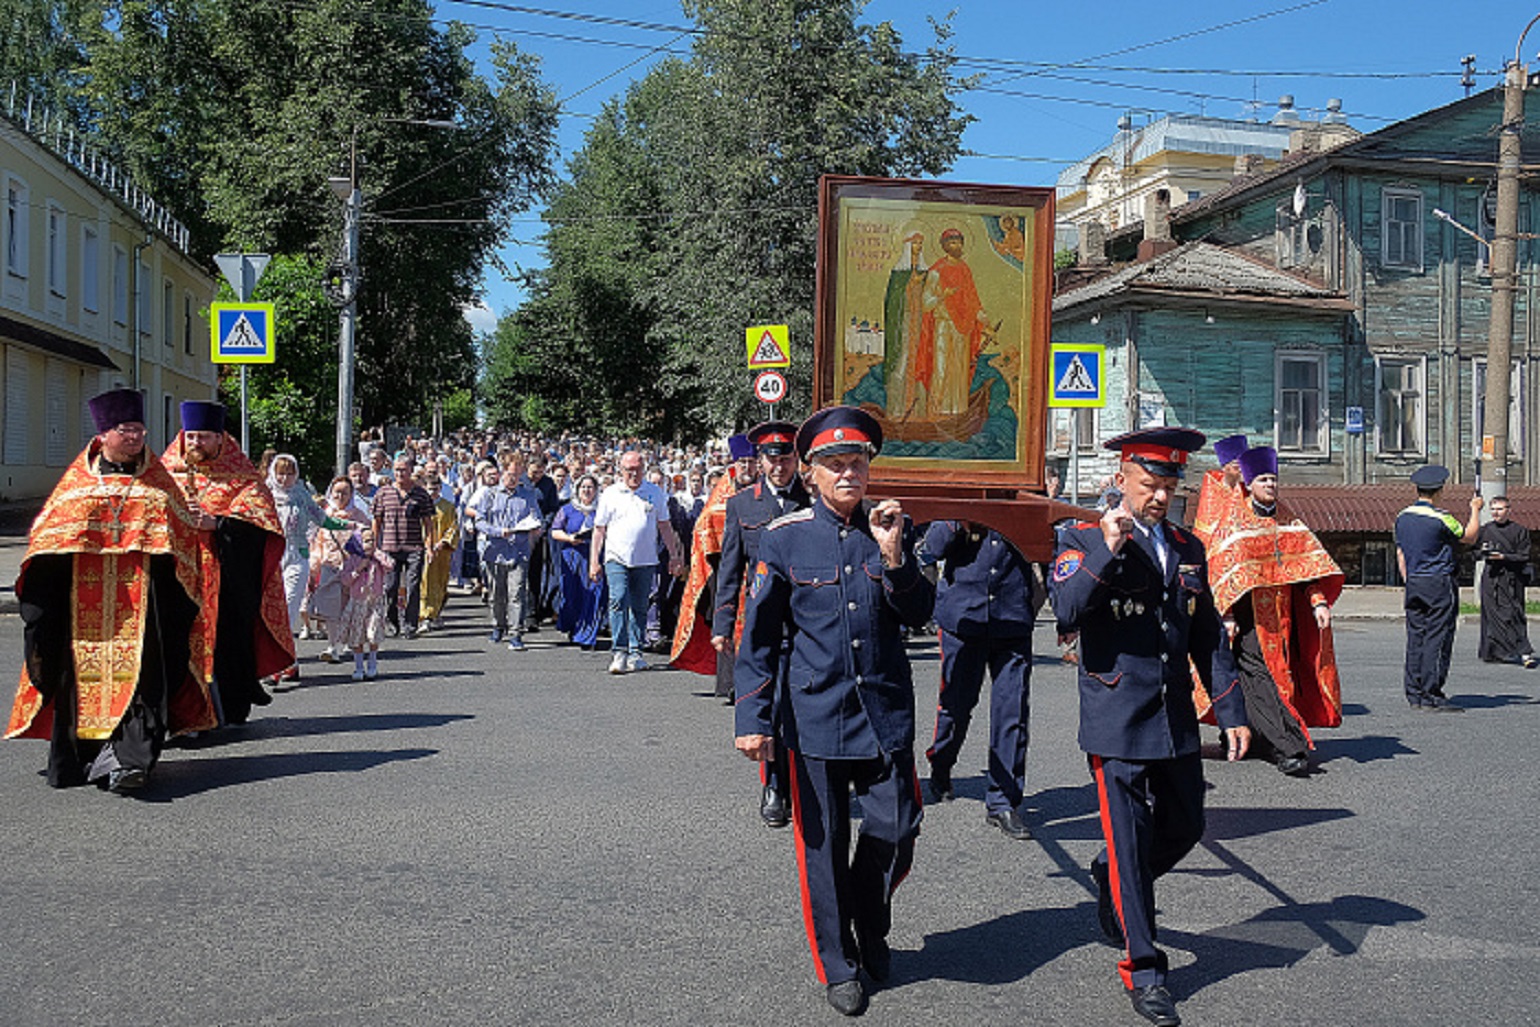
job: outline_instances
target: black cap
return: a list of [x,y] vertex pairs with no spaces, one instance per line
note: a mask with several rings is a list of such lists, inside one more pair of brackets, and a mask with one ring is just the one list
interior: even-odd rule
[[1103,443],[1103,448],[1120,452],[1122,459],[1139,465],[1157,476],[1182,478],[1189,454],[1203,447],[1206,440],[1202,433],[1192,429],[1177,427],[1161,427],[1137,430],[1118,436]]
[[879,422],[864,410],[848,406],[833,406],[816,412],[803,422],[796,435],[796,449],[801,460],[809,461],[821,455],[860,451],[876,456],[880,452],[883,441],[883,433]]
[[747,433],[748,440],[756,447],[759,454],[769,456],[782,456],[793,452],[798,425],[784,421],[769,421],[751,428]]
[[1413,472],[1410,477],[1411,483],[1419,489],[1431,490],[1443,487],[1450,475],[1450,471],[1442,465],[1427,465]]

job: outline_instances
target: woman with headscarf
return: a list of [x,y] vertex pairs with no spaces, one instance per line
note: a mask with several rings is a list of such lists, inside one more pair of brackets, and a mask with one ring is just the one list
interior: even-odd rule
[[561,508],[552,521],[550,536],[556,551],[560,577],[560,599],[557,611],[557,627],[585,651],[591,651],[596,644],[598,633],[608,614],[607,583],[603,575],[596,581],[590,580],[589,563],[595,512],[599,491],[598,479],[593,474],[584,474],[578,479],[572,500]]
[[[309,540],[313,529],[317,527],[332,529],[344,527],[346,523],[326,515],[299,477],[297,459],[289,453],[278,453],[269,466],[267,484],[272,493],[278,520],[283,532],[286,545],[280,565],[292,632],[298,633],[299,610],[309,572]],[[292,666],[278,677],[290,680],[298,677],[297,666]]]
[[327,493],[327,514],[334,519],[346,522],[345,526],[337,529],[319,528],[314,537],[312,564],[316,570],[316,586],[310,598],[310,611],[325,624],[328,644],[321,654],[321,660],[333,663],[347,651],[340,630],[348,595],[342,575],[346,557],[345,547],[370,521],[353,506],[354,488],[352,481],[346,477],[336,477],[329,486]]

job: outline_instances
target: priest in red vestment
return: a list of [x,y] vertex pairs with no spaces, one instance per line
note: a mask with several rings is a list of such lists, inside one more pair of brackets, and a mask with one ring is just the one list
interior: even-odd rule
[[1197,509],[1192,526],[1193,532],[1207,547],[1217,526],[1224,520],[1233,504],[1240,501],[1242,494],[1239,458],[1248,447],[1247,437],[1241,433],[1217,440],[1213,447],[1219,468],[1205,472],[1201,487]]
[[215,690],[224,723],[241,724],[249,718],[251,707],[272,702],[260,679],[277,676],[295,664],[295,652],[280,568],[285,542],[272,495],[259,471],[224,428],[224,405],[215,402],[187,401],[181,404],[182,429],[161,458],[193,507],[214,518],[211,557],[204,572],[217,581],[218,611],[214,668]]
[[98,433],[64,473],[33,525],[16,588],[24,624],[24,666],[5,736],[50,739],[47,782],[57,788],[94,781],[119,794],[144,786],[168,735],[214,727],[214,709],[207,685],[212,668],[214,602],[202,569],[207,545],[195,511],[145,441],[143,398],[137,390],[117,389],[93,398],[88,404]]
[[1341,723],[1341,695],[1331,635],[1331,606],[1341,594],[1344,575],[1313,533],[1279,501],[1277,451],[1265,446],[1246,450],[1239,459],[1245,494],[1216,528],[1208,551],[1209,578],[1216,604],[1231,634],[1253,736],[1253,752],[1272,758],[1280,771],[1296,777],[1309,774],[1310,727],[1335,727]]
[[712,488],[693,529],[690,570],[682,599],[671,652],[671,666],[717,678],[717,696],[731,699],[733,657],[716,652],[712,644],[711,616],[716,606],[716,580],[725,533],[726,503],[739,489],[753,480],[753,447],[745,435],[737,434],[729,438],[729,453],[733,461]]

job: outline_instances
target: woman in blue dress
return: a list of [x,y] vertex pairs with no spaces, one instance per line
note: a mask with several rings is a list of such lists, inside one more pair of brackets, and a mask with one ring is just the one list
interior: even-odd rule
[[556,627],[587,652],[594,648],[600,627],[608,621],[607,583],[603,576],[596,582],[591,581],[588,572],[594,517],[599,489],[597,477],[585,473],[578,481],[572,500],[561,508],[552,521],[550,535],[560,568],[560,598]]

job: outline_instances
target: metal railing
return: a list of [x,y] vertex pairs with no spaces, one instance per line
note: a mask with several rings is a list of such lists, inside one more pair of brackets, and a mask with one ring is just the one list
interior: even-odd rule
[[190,231],[124,171],[69,125],[61,112],[49,110],[30,94],[20,95],[16,82],[12,81],[6,95],[4,110],[5,116],[28,136],[91,181],[121,201],[148,227],[164,236],[184,254],[188,253]]

